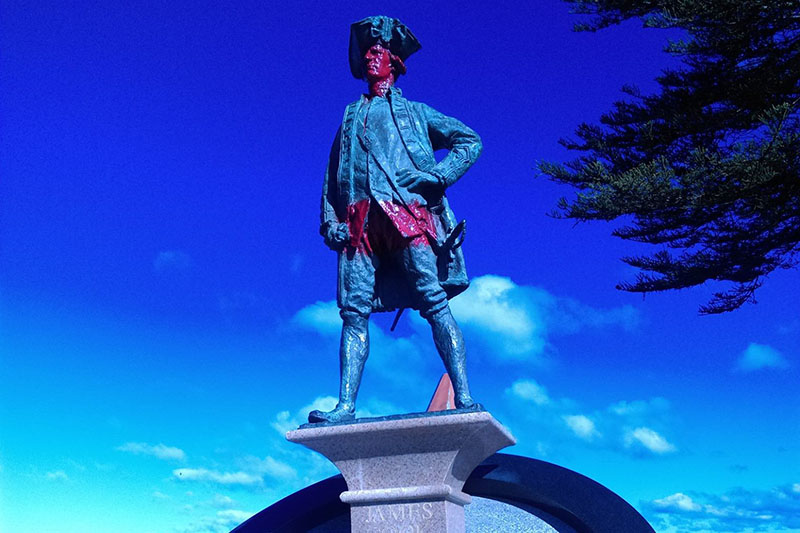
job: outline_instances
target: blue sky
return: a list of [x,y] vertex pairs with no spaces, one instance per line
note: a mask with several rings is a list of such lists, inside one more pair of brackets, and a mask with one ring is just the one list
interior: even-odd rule
[[[721,286],[642,296],[615,291],[614,284],[635,275],[618,257],[648,249],[609,237],[613,224],[576,224],[547,217],[559,197],[573,192],[536,177],[535,162],[570,157],[556,142],[609,108],[627,82],[653,91],[653,77],[674,61],[660,52],[668,35],[630,23],[595,34],[575,34],[566,4],[543,0],[523,9],[509,2],[400,4],[379,10],[373,4],[237,2],[234,7],[208,3],[9,2],[0,6],[0,409],[0,529],[5,533],[82,532],[224,532],[277,499],[336,472],[324,459],[282,439],[313,407],[330,405],[337,388],[337,318],[335,306],[335,258],[317,235],[319,194],[329,147],[345,105],[364,91],[346,67],[349,23],[381,11],[406,22],[423,44],[398,84],[406,95],[463,120],[483,137],[485,153],[449,194],[456,215],[470,222],[464,249],[473,286],[451,305],[466,334],[473,393],[519,440],[509,452],[551,461],[593,478],[628,499],[661,532],[800,531],[800,349],[796,270],[775,273],[757,295],[759,303],[722,316],[699,317],[696,308]],[[389,314],[373,317],[373,350],[360,396],[360,416],[424,410],[442,371],[425,323],[409,312],[391,334]]]

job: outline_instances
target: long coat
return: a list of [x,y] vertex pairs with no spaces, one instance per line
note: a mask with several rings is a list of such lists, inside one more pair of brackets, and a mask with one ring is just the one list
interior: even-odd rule
[[[477,159],[482,149],[481,140],[475,132],[458,120],[447,116],[422,103],[410,101],[404,98],[398,88],[392,88],[387,95],[393,119],[410,159],[416,169],[427,172],[437,177],[442,187],[434,197],[425,197],[401,187],[394,182],[394,172],[388,172],[389,176],[384,176],[401,206],[421,206],[431,212],[436,229],[432,246],[438,257],[438,278],[450,298],[467,289],[468,283],[461,247],[450,249],[444,246],[456,220],[448,204],[444,190],[455,183]],[[363,199],[358,197],[354,183],[354,151],[359,142],[355,120],[360,107],[368,101],[363,97],[348,105],[332,148],[324,181],[321,206],[321,233],[325,233],[331,225],[348,221],[348,207]],[[385,311],[406,307],[415,308],[414,300],[401,274],[391,269],[384,271],[376,271],[376,288],[372,311]],[[340,306],[344,298],[342,278],[346,275],[347,262],[343,255],[353,251],[346,248],[339,252],[339,289],[336,296]],[[438,164],[434,156],[434,150],[446,149],[450,152]],[[409,210],[409,214],[413,217],[420,215]]]

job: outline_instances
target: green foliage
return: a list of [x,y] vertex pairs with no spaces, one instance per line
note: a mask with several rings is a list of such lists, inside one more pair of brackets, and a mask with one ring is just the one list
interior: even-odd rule
[[622,258],[640,271],[634,282],[617,285],[623,291],[646,292],[685,288],[711,281],[729,282],[728,289],[718,293],[699,311],[704,314],[730,311],[751,300],[766,276],[776,269],[796,267],[800,243],[800,0],[568,0],[576,13],[590,16],[587,21],[575,25],[578,31],[595,31],[630,18],[640,18],[646,27],[683,29],[687,38],[667,44],[666,51],[682,58],[682,68],[665,71],[657,80],[661,90],[656,94],[643,96],[633,87],[622,88],[627,98],[601,117],[600,125],[581,124],[574,139],[561,141],[567,148],[585,153],[568,164],[541,163],[540,171],[556,181],[577,187],[577,197],[560,201],[555,216],[580,220],[613,220],[623,216],[628,224],[613,231],[616,237],[660,246],[653,255]]

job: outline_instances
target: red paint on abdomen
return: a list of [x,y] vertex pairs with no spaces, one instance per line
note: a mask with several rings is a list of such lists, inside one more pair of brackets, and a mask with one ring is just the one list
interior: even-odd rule
[[379,206],[366,199],[348,206],[348,225],[351,236],[351,246],[366,252],[380,254],[396,252],[409,245],[414,246],[429,245],[428,237],[436,239],[436,232],[432,216],[429,210],[415,202],[408,206],[408,210],[404,205],[392,202],[380,202]]

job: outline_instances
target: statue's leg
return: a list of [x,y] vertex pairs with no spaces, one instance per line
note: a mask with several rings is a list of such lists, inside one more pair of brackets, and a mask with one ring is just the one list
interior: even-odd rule
[[355,419],[355,405],[365,363],[369,354],[369,340],[368,325],[375,285],[375,259],[369,255],[358,250],[341,259],[348,262],[341,271],[340,289],[342,294],[340,315],[343,321],[339,352],[340,366],[340,380],[339,399],[335,409],[325,412],[316,409],[309,414],[309,423],[328,422],[343,422]]
[[309,422],[313,423],[326,422],[343,422],[355,419],[355,407],[357,396],[363,373],[364,366],[369,354],[368,318],[353,312],[342,310],[341,314],[343,323],[340,345],[340,379],[339,400],[334,409],[326,412],[315,410],[309,414]]
[[466,350],[462,332],[456,322],[448,306],[427,318],[432,328],[434,342],[452,382],[454,393],[455,407],[461,409],[480,409],[480,405],[475,403],[469,391],[466,366]]
[[404,268],[417,296],[420,313],[431,325],[435,345],[453,384],[456,408],[465,409],[482,409],[481,405],[474,402],[469,390],[466,367],[466,350],[462,332],[452,315],[449,307],[446,293],[439,283],[435,255],[429,246],[411,243],[403,252]]
[[343,325],[340,346],[340,387],[338,408],[354,413],[356,400],[363,373],[364,366],[369,354],[369,343],[368,318],[352,312],[342,311]]

